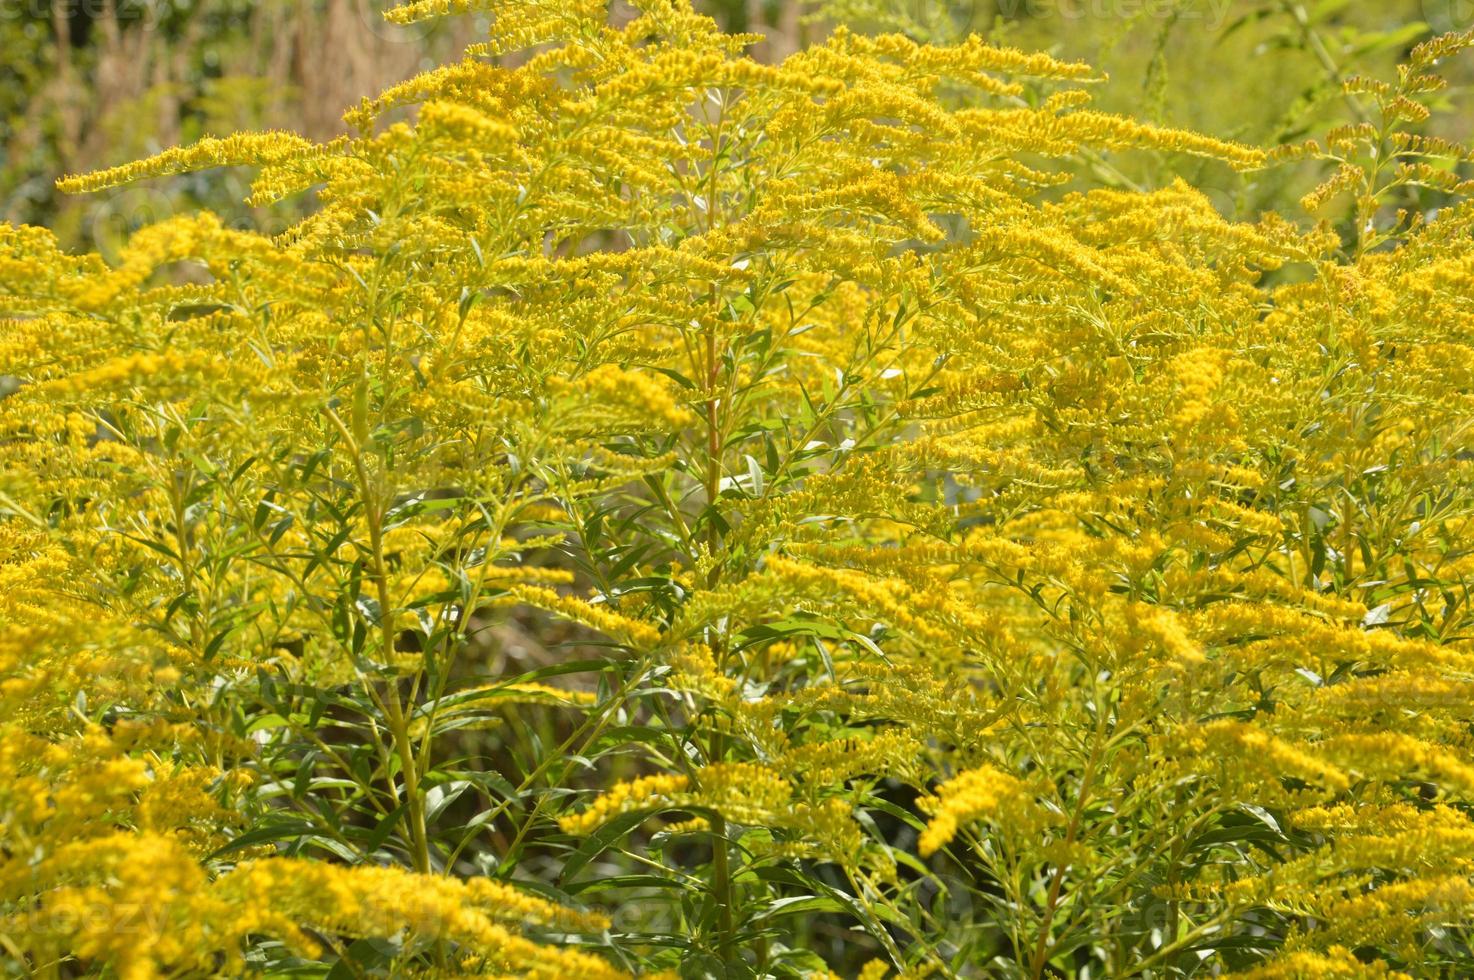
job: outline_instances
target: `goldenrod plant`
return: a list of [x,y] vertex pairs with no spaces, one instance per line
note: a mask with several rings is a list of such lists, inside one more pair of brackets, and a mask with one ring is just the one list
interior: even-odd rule
[[[1455,34],[1418,46],[1394,79],[1349,82],[1375,116],[1311,144],[1258,148],[1091,108],[1100,78],[1090,66],[968,39],[949,47],[843,30],[771,66],[681,0],[644,0],[614,17],[603,0],[419,0],[391,11],[395,22],[489,11],[490,35],[459,62],[424,72],[349,111],[350,135],[321,144],[282,131],[228,135],[60,183],[75,193],[223,166],[254,168],[253,205],[310,200],[310,214],[274,238],[191,212],[140,230],[115,261],[65,252],[43,228],[0,225],[0,440],[0,961],[7,976],[1025,977],[1424,977],[1474,974],[1474,771],[1470,576],[1474,569],[1474,211],[1461,173],[1474,150],[1421,132],[1440,65],[1474,40]],[[1198,159],[1229,173],[1311,160],[1329,176],[1300,211],[1230,222],[1190,183],[1077,189],[1081,162],[1143,153]],[[1437,212],[1401,208],[1410,189],[1441,194]]]
[[[1323,133],[1337,126],[1375,123],[1371,107],[1360,94],[1346,91],[1346,80],[1359,75],[1390,76],[1414,45],[1429,35],[1474,26],[1474,5],[1458,0],[1382,0],[1376,3],[1349,3],[1344,0],[815,0],[809,17],[873,31],[896,31],[926,43],[956,43],[974,31],[1025,49],[1046,50],[1060,58],[1086,61],[1114,81],[1095,90],[1096,105],[1144,119],[1271,146]],[[1253,219],[1263,210],[1288,210],[1319,181],[1315,166],[1282,166],[1230,176],[1197,159],[1144,154],[1106,160],[1087,152],[1077,164],[1091,186],[1158,187],[1179,175],[1208,196],[1227,216]],[[1446,111],[1423,128],[1430,135],[1461,139],[1467,134],[1459,114]],[[1471,66],[1467,61],[1442,67],[1454,90],[1468,88]]]

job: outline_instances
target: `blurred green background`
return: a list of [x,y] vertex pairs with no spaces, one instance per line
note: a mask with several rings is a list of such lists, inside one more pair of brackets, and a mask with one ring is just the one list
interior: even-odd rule
[[[246,173],[214,171],[78,199],[57,194],[52,183],[58,175],[118,164],[174,144],[241,129],[286,128],[319,139],[339,133],[343,109],[424,67],[450,59],[485,33],[485,15],[455,17],[410,29],[382,21],[383,0],[0,0],[0,220],[48,225],[69,245],[111,253],[128,232],[183,208],[207,206],[247,226],[269,228],[291,219],[290,209],[264,213],[244,208]],[[1097,106],[1260,145],[1294,141],[1356,119],[1361,110],[1340,92],[1340,79],[1359,72],[1387,77],[1412,45],[1429,34],[1474,25],[1473,0],[819,0],[697,0],[723,27],[765,34],[756,56],[775,61],[842,23],[864,31],[900,31],[922,40],[946,42],[977,32],[998,42],[1089,61],[1112,79],[1095,90]],[[1248,218],[1270,208],[1292,213],[1295,201],[1317,178],[1314,163],[1242,177],[1191,160],[1136,158],[1101,163],[1098,182],[1157,184],[1181,175],[1205,191],[1225,213]],[[1467,116],[1447,111],[1434,123],[1465,139]],[[1454,65],[1451,106],[1471,80],[1468,65]]]

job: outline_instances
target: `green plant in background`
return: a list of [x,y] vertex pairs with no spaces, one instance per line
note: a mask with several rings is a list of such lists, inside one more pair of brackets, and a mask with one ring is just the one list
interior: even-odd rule
[[301,213],[300,208],[276,214],[242,212],[237,205],[247,188],[233,179],[179,180],[101,198],[79,200],[55,193],[56,174],[125,162],[181,142],[243,129],[287,127],[322,140],[342,132],[341,107],[415,72],[427,58],[457,54],[467,31],[410,31],[382,22],[382,0],[317,0],[313,2],[210,0],[20,0],[0,10],[0,51],[5,52],[0,110],[5,136],[0,146],[0,218],[50,226],[66,241],[115,255],[129,233],[172,214],[200,206],[229,211],[241,225],[275,232]]

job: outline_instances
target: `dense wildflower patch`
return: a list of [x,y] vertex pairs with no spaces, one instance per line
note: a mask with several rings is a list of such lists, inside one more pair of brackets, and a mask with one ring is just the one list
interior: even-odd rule
[[[1456,34],[1420,46],[1394,81],[1352,80],[1374,121],[1287,148],[1255,148],[1090,109],[1090,67],[972,41],[943,47],[843,31],[772,66],[678,0],[645,0],[617,27],[602,2],[418,2],[395,20],[494,9],[488,42],[351,110],[355,135],[320,145],[282,132],[227,136],[61,183],[77,193],[207,166],[253,166],[256,205],[310,193],[316,207],[282,236],[245,232],[208,213],[176,216],[136,233],[116,261],[66,253],[40,228],[0,226],[0,365],[14,380],[0,408],[0,949],[8,975],[824,976],[1426,976],[1474,971],[1471,572],[1474,568],[1474,211],[1459,173],[1471,150],[1420,134],[1443,60],[1472,42]],[[1328,178],[1305,206],[1345,208],[1353,235],[1290,213],[1233,223],[1186,181],[1135,189],[1091,185],[1079,164],[1107,153],[1187,154],[1238,171],[1322,159]],[[514,624],[546,649],[520,663],[505,652]],[[1388,206],[1425,190],[1445,203],[1434,212]]]

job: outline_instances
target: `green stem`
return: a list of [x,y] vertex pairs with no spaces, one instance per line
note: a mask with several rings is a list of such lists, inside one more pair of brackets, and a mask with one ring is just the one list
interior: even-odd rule
[[[399,758],[405,805],[415,870],[426,875],[432,872],[423,794],[420,785],[419,765],[397,686],[391,681],[382,700],[371,684],[365,686],[384,711],[396,754]],[[383,663],[392,664],[395,646],[392,604],[388,586],[388,572],[384,556],[382,530],[383,513],[379,496],[364,464],[361,451],[352,434],[335,412],[325,408],[325,413],[347,445],[360,486],[370,541],[371,576],[375,584]]]
[[1068,852],[1076,841],[1090,795],[1097,766],[1100,760],[1103,733],[1099,730],[1102,723],[1098,722],[1092,749],[1082,776],[1079,794],[1065,835],[1063,851],[1055,867],[1050,883],[1043,916],[1031,962],[1030,975],[1036,980],[1040,980],[1048,960],[1053,923],[1060,901],[1064,877],[1068,864]]
[[[715,811],[709,819],[713,852],[712,863],[712,893],[718,919],[718,955],[724,965],[730,965],[735,955],[735,930],[733,912],[733,895],[727,834],[725,818]],[[725,753],[725,741],[722,733],[713,733],[709,743],[707,759],[708,764],[720,761]]]

